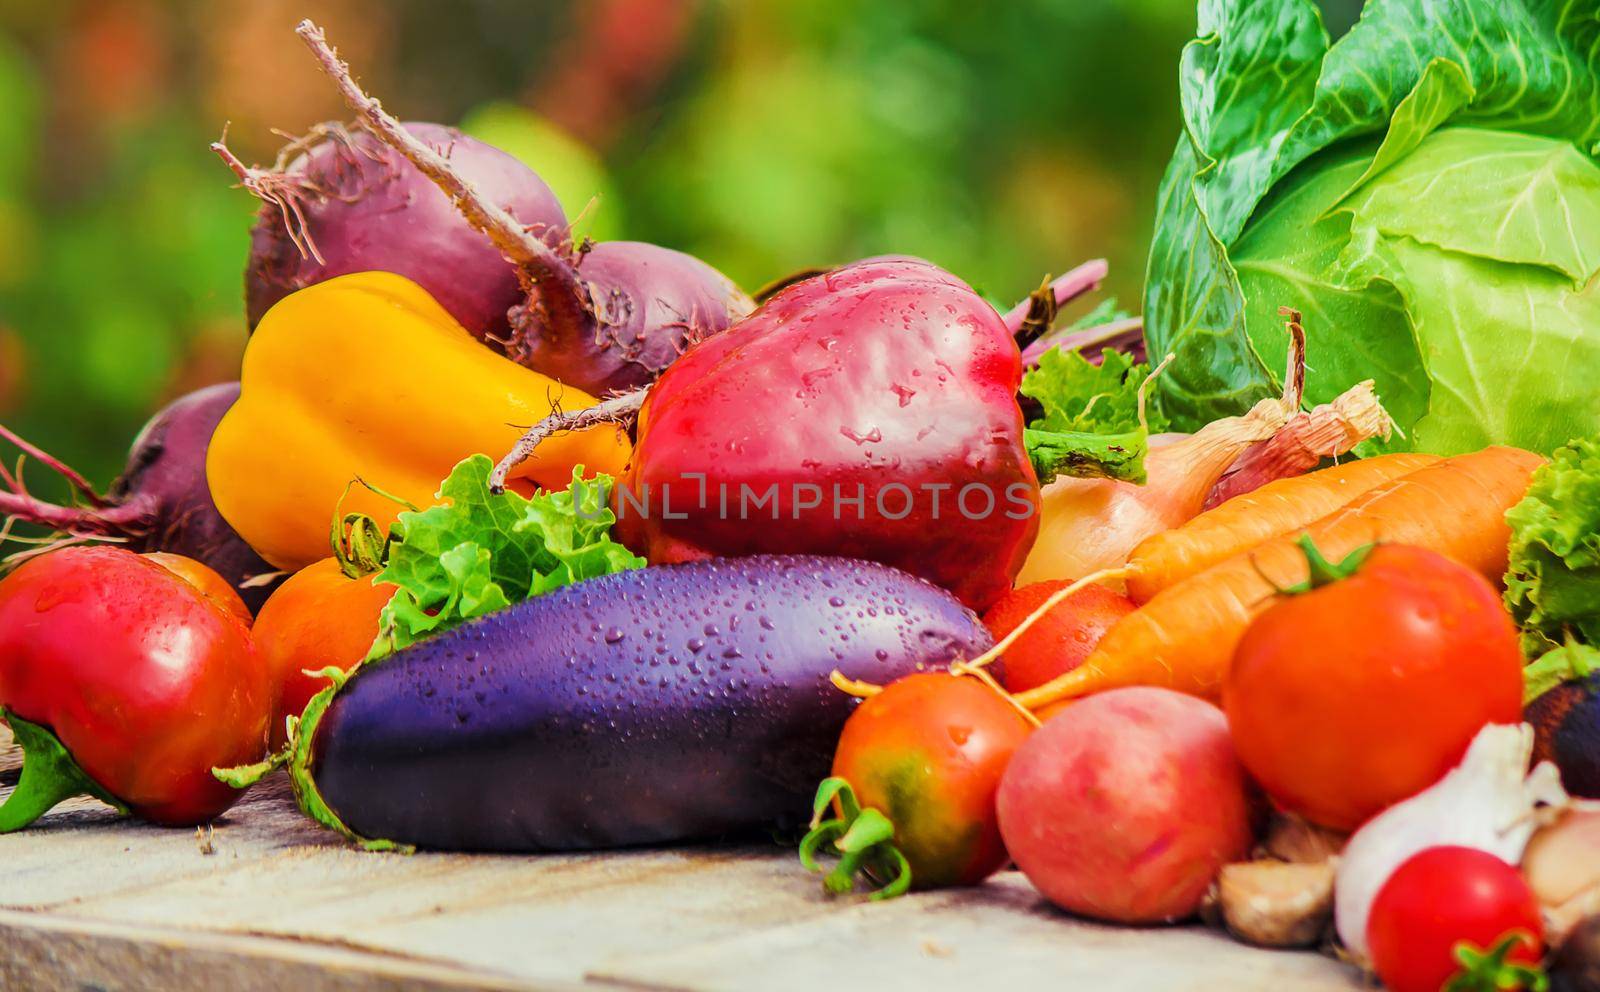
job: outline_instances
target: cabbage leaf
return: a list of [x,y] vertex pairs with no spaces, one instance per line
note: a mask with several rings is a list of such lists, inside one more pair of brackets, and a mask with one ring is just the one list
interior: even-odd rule
[[1356,27],[1332,44],[1311,0],[1202,0],[1197,38],[1184,49],[1179,82],[1185,128],[1162,184],[1144,302],[1151,353],[1175,352],[1177,360],[1159,383],[1164,408],[1178,427],[1191,429],[1276,392],[1285,344],[1275,311],[1282,304],[1303,310],[1311,356],[1307,401],[1324,402],[1359,380],[1372,377],[1410,447],[1448,453],[1501,442],[1549,452],[1573,437],[1600,431],[1600,405],[1592,386],[1600,371],[1600,46],[1600,11],[1591,0],[1370,0]]

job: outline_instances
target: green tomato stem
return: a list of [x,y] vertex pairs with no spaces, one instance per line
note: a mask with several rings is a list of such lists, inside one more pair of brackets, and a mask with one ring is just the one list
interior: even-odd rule
[[1304,554],[1308,564],[1308,578],[1304,581],[1278,590],[1280,594],[1293,595],[1303,594],[1351,577],[1359,570],[1376,546],[1370,543],[1357,548],[1337,563],[1328,561],[1315,544],[1309,533],[1302,533],[1296,542]]

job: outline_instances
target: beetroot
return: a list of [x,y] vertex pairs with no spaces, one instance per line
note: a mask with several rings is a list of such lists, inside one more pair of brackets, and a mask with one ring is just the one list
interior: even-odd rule
[[751,299],[723,275],[701,261],[664,247],[632,242],[553,246],[526,230],[526,218],[506,211],[490,189],[481,188],[476,178],[415,136],[358,87],[315,25],[306,20],[296,28],[364,126],[441,188],[467,223],[481,231],[521,275],[526,297],[512,308],[507,354],[523,364],[595,396],[648,384],[691,343],[721,331],[754,309]]
[[163,551],[193,558],[211,567],[236,588],[253,613],[272,591],[272,585],[245,585],[249,579],[275,572],[223,521],[212,500],[205,474],[206,449],[219,421],[240,395],[238,382],[210,386],[179,398],[152,417],[134,440],[124,472],[105,496],[98,495],[82,476],[1,427],[0,435],[61,474],[72,484],[87,505],[78,508],[47,503],[28,494],[19,480],[0,468],[0,515],[47,527],[78,539],[118,539],[135,552]]
[[593,308],[569,321],[547,320],[536,304],[538,296],[511,311],[513,334],[507,352],[522,364],[562,381],[580,385],[593,396],[650,382],[693,342],[722,330],[753,307],[740,289],[715,269],[693,256],[649,243],[626,241],[596,243],[580,257],[578,269]]
[[[219,141],[212,146],[262,204],[253,230],[244,286],[248,320],[252,330],[271,305],[296,290],[339,275],[376,270],[400,273],[421,285],[476,338],[503,342],[509,333],[507,310],[523,297],[518,272],[459,215],[446,196],[402,156],[369,134],[326,124],[284,149],[272,169],[248,169]],[[567,220],[558,199],[540,177],[512,156],[449,127],[428,123],[408,123],[405,130],[449,161],[454,169],[523,225],[557,243],[566,236]]]

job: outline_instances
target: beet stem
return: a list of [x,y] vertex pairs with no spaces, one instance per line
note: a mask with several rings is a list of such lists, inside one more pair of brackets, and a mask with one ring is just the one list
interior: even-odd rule
[[[1135,316],[1064,334],[1044,337],[1026,347],[1021,354],[1025,367],[1035,367],[1044,353],[1058,349],[1078,351],[1098,345],[1121,349],[1138,343],[1143,334],[1143,317]],[[1093,356],[1085,355],[1092,361],[1097,361]]]
[[529,458],[540,443],[546,438],[560,432],[581,430],[607,423],[630,426],[635,422],[648,393],[648,386],[607,398],[593,406],[569,413],[557,410],[530,428],[519,440],[514,447],[495,467],[489,479],[491,492],[502,493],[510,471]]
[[[1084,263],[1056,279],[1050,284],[1054,294],[1055,307],[1059,307],[1081,295],[1096,288],[1107,276],[1109,269],[1106,259],[1095,259]],[[1004,320],[1013,336],[1022,329],[1032,306],[1032,296],[1005,313]]]
[[67,507],[40,500],[23,490],[0,490],[0,518],[15,519],[45,527],[79,538],[106,538],[137,537],[141,528],[146,526],[139,509],[131,503],[107,507],[102,510]]
[[410,133],[399,121],[384,110],[378,100],[365,93],[354,80],[350,70],[327,41],[323,30],[306,18],[295,29],[319,63],[320,68],[333,81],[348,105],[374,134],[405,157],[450,197],[459,211],[473,226],[486,235],[506,258],[540,279],[555,280],[580,299],[582,291],[572,265],[542,240],[534,236],[507,211],[482,197],[471,184],[458,175],[443,156]]
[[[78,472],[47,452],[21,437],[0,423],[0,439],[8,442],[61,476],[89,502],[94,506],[100,508],[108,506],[109,502]],[[20,489],[20,469],[17,478],[6,480],[15,488]]]

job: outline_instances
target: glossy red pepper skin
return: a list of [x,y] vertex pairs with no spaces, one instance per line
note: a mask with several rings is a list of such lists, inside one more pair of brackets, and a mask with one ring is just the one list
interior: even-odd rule
[[241,793],[213,778],[211,768],[257,762],[265,752],[272,693],[245,624],[189,582],[145,557],[115,547],[72,547],[28,561],[0,581],[0,704],[19,718],[51,730],[87,776],[145,820],[179,826],[206,821],[230,807]]
[[[1038,530],[1038,483],[1022,446],[1023,417],[1015,399],[1022,369],[1019,351],[999,314],[960,279],[920,259],[888,257],[861,261],[788,287],[731,329],[693,345],[653,386],[640,413],[638,443],[616,501],[622,540],[655,563],[768,553],[839,555],[882,562],[928,579],[980,610],[1008,591]],[[771,503],[760,500],[776,484]]]

